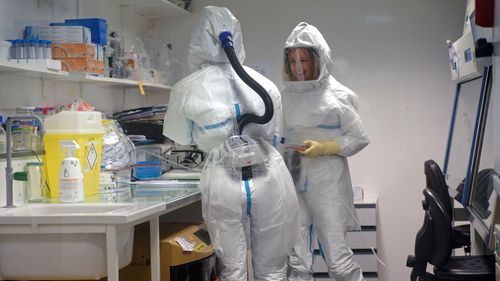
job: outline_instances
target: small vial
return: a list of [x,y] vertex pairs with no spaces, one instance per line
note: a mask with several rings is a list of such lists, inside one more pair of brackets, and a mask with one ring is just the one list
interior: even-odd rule
[[28,55],[27,59],[36,59],[36,53],[35,40],[30,40],[32,39],[28,40],[27,39]]
[[16,59],[16,48],[15,41],[17,40],[6,40],[10,42],[11,42],[11,47],[9,49],[9,53],[8,58],[9,60]]
[[27,60],[29,57],[29,49],[28,51],[29,47],[29,43],[28,40],[21,40],[22,52],[22,59]]
[[16,53],[15,57],[18,61],[19,60],[23,58],[24,49],[23,40],[19,39],[16,39],[15,41],[16,49]]
[[42,59],[44,58],[44,54],[43,56],[45,46],[42,43],[43,40],[34,40],[35,47],[36,59]]
[[52,42],[49,40],[44,40],[44,47],[45,45],[44,52],[44,58],[47,59],[52,59],[52,53],[51,46]]

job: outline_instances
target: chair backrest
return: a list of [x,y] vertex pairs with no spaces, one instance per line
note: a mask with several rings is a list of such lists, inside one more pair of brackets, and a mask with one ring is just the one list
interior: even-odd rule
[[445,210],[444,205],[433,190],[426,188],[423,192],[425,199],[422,203],[425,211],[424,223],[419,231],[418,231],[415,242],[415,257],[417,261],[429,263],[437,267],[439,267],[445,264],[449,261],[452,251],[452,227],[451,220]]
[[453,219],[453,208],[451,198],[449,194],[448,188],[442,171],[438,164],[433,160],[427,160],[424,164],[424,171],[426,178],[426,187],[434,191],[442,203],[444,208],[450,219]]

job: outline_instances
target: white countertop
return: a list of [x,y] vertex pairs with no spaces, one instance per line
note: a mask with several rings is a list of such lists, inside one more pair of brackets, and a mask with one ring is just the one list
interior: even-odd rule
[[141,203],[131,202],[129,203],[97,203],[93,204],[89,203],[73,204],[42,204],[34,203],[12,208],[0,208],[0,225],[40,224],[53,224],[57,225],[68,224],[127,224],[146,217],[163,212],[166,208],[166,202],[148,203]]

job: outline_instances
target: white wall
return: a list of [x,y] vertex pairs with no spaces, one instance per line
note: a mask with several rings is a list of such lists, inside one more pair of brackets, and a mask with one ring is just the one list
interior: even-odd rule
[[319,0],[309,1],[287,0],[246,0],[198,0],[193,3],[194,16],[190,18],[160,19],[148,23],[148,27],[155,26],[159,36],[172,42],[179,58],[184,60],[192,26],[201,7],[209,4],[228,7],[241,22],[247,58],[244,64],[258,66],[266,71],[268,77],[281,87],[282,50],[284,41],[294,26],[300,21],[306,21],[317,26],[332,48],[336,66],[335,77],[360,95],[360,112],[372,140],[371,144],[363,151],[349,160],[354,184],[362,186],[367,194],[378,196],[379,204],[378,226],[379,232],[378,242],[380,258],[386,263],[386,267],[379,266],[380,274],[379,280],[390,281],[408,280],[410,271],[405,266],[406,256],[413,253],[414,238],[424,218],[421,203],[424,184],[423,162],[428,159],[434,159],[442,165],[445,149],[455,85],[450,80],[446,39],[456,40],[461,34],[466,1],[446,0],[437,1],[383,0],[363,1]]
[[[99,110],[106,112],[111,112],[134,107],[151,105],[168,102],[167,92],[148,92],[146,97],[141,97],[137,89],[127,90],[117,87],[71,82],[64,82],[51,79],[28,78],[20,75],[13,75],[0,72],[0,111],[7,110],[12,110],[20,106],[51,106],[69,103],[74,98],[81,97],[93,105]],[[23,26],[28,25],[46,25],[51,22],[62,21],[66,18],[87,17],[99,17],[107,19],[108,27],[114,30],[122,31],[125,39],[125,45],[129,47],[133,39],[141,35],[144,26],[145,18],[128,9],[107,0],[6,0],[0,0],[0,40],[22,38]]]
[[[149,27],[153,26],[158,36],[171,42],[180,60],[184,60],[192,26],[201,7],[209,4],[229,7],[241,22],[247,55],[246,64],[264,69],[268,77],[281,87],[281,62],[283,42],[294,26],[300,21],[306,21],[317,26],[323,33],[333,50],[337,79],[357,92],[360,97],[360,111],[372,140],[371,144],[361,153],[350,159],[353,183],[362,186],[367,194],[379,196],[378,239],[380,257],[388,266],[380,268],[379,280],[390,281],[408,280],[410,271],[405,267],[406,256],[413,251],[414,238],[423,218],[420,203],[424,184],[423,161],[432,158],[442,165],[454,88],[449,78],[447,55],[445,40],[459,38],[466,0],[417,1],[403,0],[353,0],[349,1],[333,0],[298,1],[294,0],[231,0],[193,0],[194,16],[154,20],[147,23]],[[79,8],[76,0],[0,0],[0,41],[21,36],[21,27],[27,24],[46,23],[71,17],[105,17],[113,28],[124,31],[127,45],[141,32],[144,19],[127,9],[103,0],[91,0],[79,1]],[[165,95],[152,94],[142,99],[135,90],[123,95],[121,88],[83,85],[83,90],[78,83],[36,79],[0,74],[0,110],[30,105],[51,105],[65,103],[80,95],[101,110],[108,111],[163,102],[167,99]],[[499,167],[500,160],[497,151],[495,167]]]

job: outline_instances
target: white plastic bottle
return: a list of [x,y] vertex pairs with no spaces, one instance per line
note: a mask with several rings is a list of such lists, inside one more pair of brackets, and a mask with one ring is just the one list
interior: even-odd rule
[[2,116],[0,116],[0,154],[2,154],[6,153],[6,133],[2,126]]
[[59,175],[59,201],[62,203],[74,203],[83,202],[84,198],[84,194],[83,175],[82,170],[79,159],[74,156],[74,150],[79,149],[79,145],[73,140],[61,140],[60,143],[62,150],[66,149],[66,157],[62,161],[60,170]]

